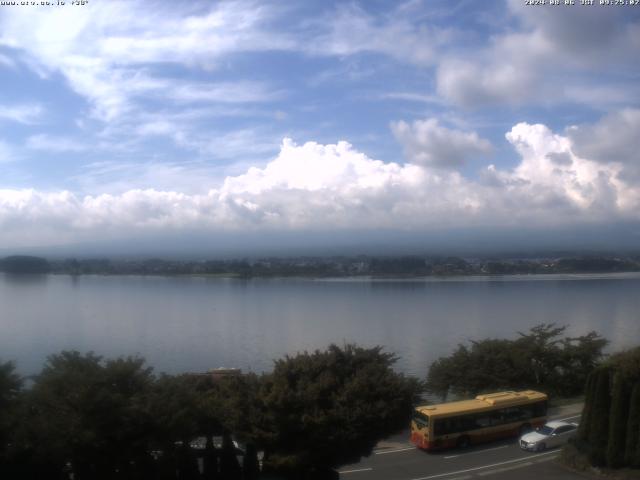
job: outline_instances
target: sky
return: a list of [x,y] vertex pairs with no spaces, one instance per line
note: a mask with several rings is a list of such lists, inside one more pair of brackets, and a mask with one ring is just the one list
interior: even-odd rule
[[264,248],[365,246],[375,241],[396,249],[452,245],[541,246],[635,246],[640,234],[640,3],[621,6],[526,5],[524,0],[466,1],[174,1],[93,0],[53,2],[1,2],[0,9],[0,246],[1,251],[114,246],[137,253],[198,248],[215,252],[234,245],[248,253]]

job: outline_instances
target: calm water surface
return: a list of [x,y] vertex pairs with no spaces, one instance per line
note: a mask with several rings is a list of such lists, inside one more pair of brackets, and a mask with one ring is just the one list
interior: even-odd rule
[[187,277],[88,276],[77,277],[48,275],[11,277],[0,274],[0,360],[15,360],[23,374],[37,373],[47,355],[64,349],[91,350],[107,356],[142,354],[156,370],[169,372],[198,371],[224,366],[259,372],[271,369],[273,359],[288,353],[324,347],[330,343],[356,342],[365,346],[381,345],[400,355],[398,370],[424,376],[431,361],[450,352],[459,342],[488,337],[514,337],[520,332],[545,321],[568,325],[571,336],[595,330],[611,340],[611,350],[640,344],[640,274],[589,276],[539,276],[378,281],[363,280],[257,279],[248,280]]

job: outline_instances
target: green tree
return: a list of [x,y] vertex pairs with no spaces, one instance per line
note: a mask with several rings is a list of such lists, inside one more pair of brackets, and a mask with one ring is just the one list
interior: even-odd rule
[[66,351],[49,357],[42,371],[36,378],[29,396],[30,414],[30,426],[27,441],[37,446],[35,454],[37,458],[48,459],[62,469],[67,462],[71,461],[76,479],[89,479],[111,478],[116,470],[124,472],[139,457],[146,451],[148,418],[145,414],[144,397],[152,380],[151,369],[144,366],[144,360],[137,358],[124,358],[106,362],[92,353],[84,354]]
[[427,390],[444,398],[450,393],[463,397],[474,396],[479,393],[504,389],[527,388],[541,389],[551,393],[563,395],[573,395],[582,393],[585,381],[589,373],[602,358],[602,350],[607,342],[594,332],[576,338],[561,338],[567,327],[558,327],[553,324],[542,324],[534,327],[527,333],[519,332],[519,338],[514,340],[504,339],[487,339],[470,342],[470,346],[460,345],[449,357],[441,357],[431,364],[426,381]]
[[629,397],[630,391],[626,380],[622,374],[618,372],[614,375],[613,384],[609,426],[606,457],[608,466],[614,468],[618,468],[624,465],[625,456],[626,434],[626,424],[629,414]]
[[633,382],[640,381],[640,346],[619,352],[618,352],[610,356],[606,363],[610,367],[623,374],[628,381]]
[[432,364],[429,370],[426,385],[429,392],[440,395],[444,400],[449,393],[464,397],[473,396],[483,392],[507,388],[515,388],[527,384],[527,371],[524,363],[526,359],[520,356],[513,341],[498,339],[486,339],[479,341],[471,341],[471,346],[459,345],[451,356],[441,358]]
[[419,389],[419,383],[393,371],[392,366],[397,359],[394,355],[382,351],[381,347],[367,349],[351,345],[341,347],[332,344],[327,350],[302,353],[276,361],[273,373],[264,377],[260,394],[268,416],[263,429],[272,432],[268,444],[264,445],[266,466],[295,476],[311,468],[321,470],[356,461],[364,455],[369,455],[379,440],[405,427],[411,416],[413,401]]
[[587,454],[591,463],[598,466],[605,465],[615,468],[632,465],[640,465],[640,346],[610,356],[603,364],[595,369],[587,381],[587,394],[585,400],[584,415],[579,429],[576,445],[581,452]]
[[458,386],[454,392],[460,395],[473,395],[491,390],[519,387],[525,384],[522,372],[525,359],[519,356],[514,344],[508,340],[496,339],[489,339],[479,342],[472,341],[471,354],[469,358],[470,362],[464,371],[465,383],[469,386],[466,392]]
[[585,401],[582,413],[577,436],[580,441],[585,442],[589,437],[589,431],[591,424],[593,421],[593,400],[595,397],[595,392],[597,384],[596,380],[597,372],[593,372],[588,375],[585,390]]
[[548,324],[541,324],[534,327],[527,333],[518,332],[520,336],[516,343],[519,351],[523,354],[528,361],[528,368],[533,376],[533,386],[539,386],[557,383],[559,373],[558,368],[562,365],[563,353],[560,347],[562,340],[558,337],[565,332],[566,326],[559,327],[552,323]]
[[199,434],[199,414],[198,393],[194,379],[187,375],[174,376],[162,374],[153,385],[146,400],[147,402],[146,409],[152,420],[154,447],[167,453],[174,451],[177,440],[187,444]]
[[152,373],[152,368],[146,366],[144,359],[136,357],[126,357],[106,361],[103,366],[104,384],[104,402],[105,410],[99,432],[105,438],[105,442],[108,447],[105,453],[111,456],[110,461],[122,475],[126,475],[134,467],[138,470],[149,463],[149,428],[152,422],[152,418],[146,409],[148,395],[154,380]]
[[558,385],[559,393],[565,395],[572,395],[581,391],[586,382],[589,373],[592,372],[603,358],[603,350],[609,342],[593,330],[585,335],[575,337],[563,338],[560,343],[561,348],[560,367],[562,375]]
[[21,377],[15,373],[15,366],[13,362],[0,362],[0,477],[7,478],[9,472],[5,470],[9,461],[9,451],[8,446],[12,441],[13,434],[17,426],[18,421],[17,414],[19,410],[19,403],[23,381]]
[[235,399],[236,395],[240,395],[245,392],[236,391],[232,389],[225,390],[220,387],[224,385],[233,379],[237,378],[242,379],[241,375],[215,380],[209,375],[192,377],[191,381],[195,396],[194,409],[198,435],[211,439],[215,435],[222,434],[229,419],[231,412],[226,408],[231,399]]
[[636,382],[632,391],[629,403],[629,414],[627,422],[626,441],[624,454],[625,462],[628,465],[636,467],[640,467],[640,382]]
[[10,430],[13,410],[15,409],[18,398],[21,392],[23,381],[19,375],[15,373],[15,366],[13,362],[0,363],[0,453],[5,446],[8,434]]
[[213,383],[213,387],[207,390],[201,398],[201,407],[204,414],[209,415],[211,425],[215,427],[215,433],[219,434],[225,431],[232,432],[240,440],[247,442],[258,442],[262,444],[269,433],[260,429],[264,422],[264,406],[259,397],[261,378],[252,373],[242,375],[235,375],[222,378]]
[[459,391],[461,386],[467,389],[465,379],[467,368],[471,363],[469,356],[469,349],[463,345],[459,345],[456,351],[448,357],[442,357],[433,362],[429,368],[425,386],[426,390],[432,394],[440,396],[445,401],[451,391]]
[[596,465],[604,465],[606,462],[606,448],[609,430],[609,412],[611,404],[611,398],[610,394],[611,388],[611,372],[609,368],[600,368],[597,372],[595,380],[596,385],[593,400],[593,411],[591,417],[591,423],[587,439],[590,451],[589,456],[592,463]]

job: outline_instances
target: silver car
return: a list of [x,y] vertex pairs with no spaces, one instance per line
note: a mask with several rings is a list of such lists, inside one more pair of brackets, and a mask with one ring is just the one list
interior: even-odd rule
[[541,451],[547,448],[557,447],[566,443],[576,435],[578,424],[574,423],[570,423],[563,421],[551,421],[532,432],[526,434],[520,437],[519,442],[520,448],[531,451]]

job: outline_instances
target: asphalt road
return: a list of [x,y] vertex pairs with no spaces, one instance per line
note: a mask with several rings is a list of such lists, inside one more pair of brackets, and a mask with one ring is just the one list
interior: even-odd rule
[[[509,479],[516,478],[521,480],[558,479],[585,479],[580,475],[566,470],[555,461],[560,453],[558,449],[549,450],[539,453],[525,452],[519,448],[515,439],[490,443],[462,450],[455,449],[434,453],[429,453],[419,450],[408,441],[409,432],[407,431],[381,442],[370,457],[364,459],[358,463],[342,467],[340,471],[340,478],[346,480],[464,480],[488,478],[493,479]],[[582,404],[575,404],[550,411],[549,419],[564,419],[574,422],[579,421]]]

